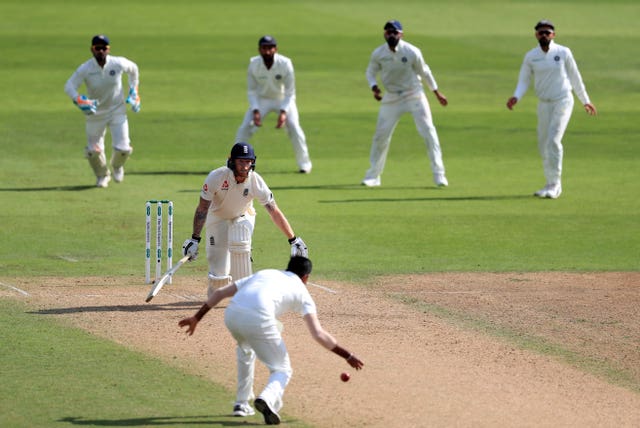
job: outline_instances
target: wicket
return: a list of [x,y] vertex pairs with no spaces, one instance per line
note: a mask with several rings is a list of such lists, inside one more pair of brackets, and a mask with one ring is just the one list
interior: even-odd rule
[[[166,252],[167,256],[166,263],[166,270],[172,269],[173,249],[173,202],[169,200],[148,200],[145,205],[146,211],[146,238],[145,261],[145,284],[151,283],[151,230],[152,204],[155,204],[156,218],[156,256],[155,283],[163,274],[162,265],[163,243],[163,204],[167,204],[168,208],[167,219],[167,227]],[[167,282],[171,285],[171,277]]]

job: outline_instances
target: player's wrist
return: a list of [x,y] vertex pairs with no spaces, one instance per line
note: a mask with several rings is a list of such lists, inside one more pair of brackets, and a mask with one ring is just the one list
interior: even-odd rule
[[198,311],[194,316],[195,319],[199,322],[204,316],[211,308],[205,303]]
[[353,357],[353,354],[348,351],[344,348],[338,345],[336,345],[331,351],[348,361],[349,359]]
[[194,240],[199,243],[201,242],[201,237],[199,235],[193,234],[192,233],[191,239]]

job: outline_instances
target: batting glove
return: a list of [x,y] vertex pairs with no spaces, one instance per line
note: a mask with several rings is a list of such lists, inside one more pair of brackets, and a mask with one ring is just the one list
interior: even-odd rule
[[304,241],[299,237],[294,237],[288,240],[288,241],[291,246],[291,257],[297,256],[308,257],[308,249]]
[[198,255],[198,246],[201,239],[200,237],[196,237],[192,236],[192,238],[186,240],[183,245],[183,256],[190,256],[189,261],[195,261]]
[[73,100],[74,104],[78,106],[78,108],[82,111],[87,115],[91,115],[96,113],[98,104],[97,100],[93,100],[89,99],[84,95],[79,95]]
[[129,91],[129,94],[126,100],[126,103],[131,104],[132,110],[135,113],[139,112],[141,108],[141,100],[137,90],[137,87],[131,87]]

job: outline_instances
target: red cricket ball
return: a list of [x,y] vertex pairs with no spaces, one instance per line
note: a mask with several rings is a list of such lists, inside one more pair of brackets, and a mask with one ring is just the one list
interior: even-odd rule
[[346,372],[342,372],[344,373],[341,373],[340,378],[343,382],[345,382],[349,381],[350,377],[350,374]]

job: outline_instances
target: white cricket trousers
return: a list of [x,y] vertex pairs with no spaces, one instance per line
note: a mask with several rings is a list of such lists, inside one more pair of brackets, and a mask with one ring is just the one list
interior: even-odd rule
[[574,103],[574,98],[570,93],[569,96],[556,101],[547,102],[545,101],[539,101],[537,110],[538,118],[538,125],[537,129],[538,139],[538,147],[542,160],[544,173],[547,184],[560,184],[561,182],[563,155],[563,150],[562,139],[567,127],[572,114]]
[[[292,145],[295,155],[296,161],[300,170],[311,171],[312,165],[309,154],[304,132],[299,123],[299,115],[295,100],[292,101],[287,112],[286,131]],[[258,129],[253,123],[253,112],[250,107],[246,113],[242,123],[237,132],[236,138],[236,142],[248,142]],[[271,111],[279,115],[281,100],[267,99],[263,98],[259,100],[259,109],[262,120],[263,126],[265,126],[265,118]]]
[[[251,256],[250,251],[255,223],[255,215],[246,214],[240,217],[228,220],[209,214],[205,224],[206,253],[210,273],[219,277],[230,275],[234,276],[234,280],[240,279],[251,274],[250,259]],[[232,259],[230,252],[230,246],[239,244],[230,240],[230,229],[235,222],[235,227],[243,227],[246,231],[246,240],[243,244],[247,246],[246,254],[242,258],[236,257]],[[237,263],[241,262],[243,266],[232,266],[232,262]]]
[[236,353],[237,363],[237,402],[247,402],[255,398],[253,390],[255,362],[256,357],[267,366],[270,374],[267,384],[258,397],[266,401],[270,408],[277,412],[282,408],[284,391],[291,378],[293,372],[287,350],[279,329],[276,320],[266,321],[254,311],[237,307],[237,305],[230,304],[225,311],[225,324],[237,343]]
[[130,145],[129,128],[126,113],[126,107],[124,104],[114,110],[103,114],[87,116],[86,120],[87,152],[104,153],[105,149],[105,138],[107,126],[111,132],[112,144],[113,148],[123,152],[130,152]]
[[401,116],[406,113],[412,114],[418,132],[424,139],[433,174],[444,174],[445,172],[439,140],[432,118],[431,111],[426,96],[422,90],[418,93],[395,102],[382,102],[379,112],[374,136],[370,153],[370,167],[365,175],[365,179],[375,179],[380,177],[383,172],[392,136],[394,131]]

